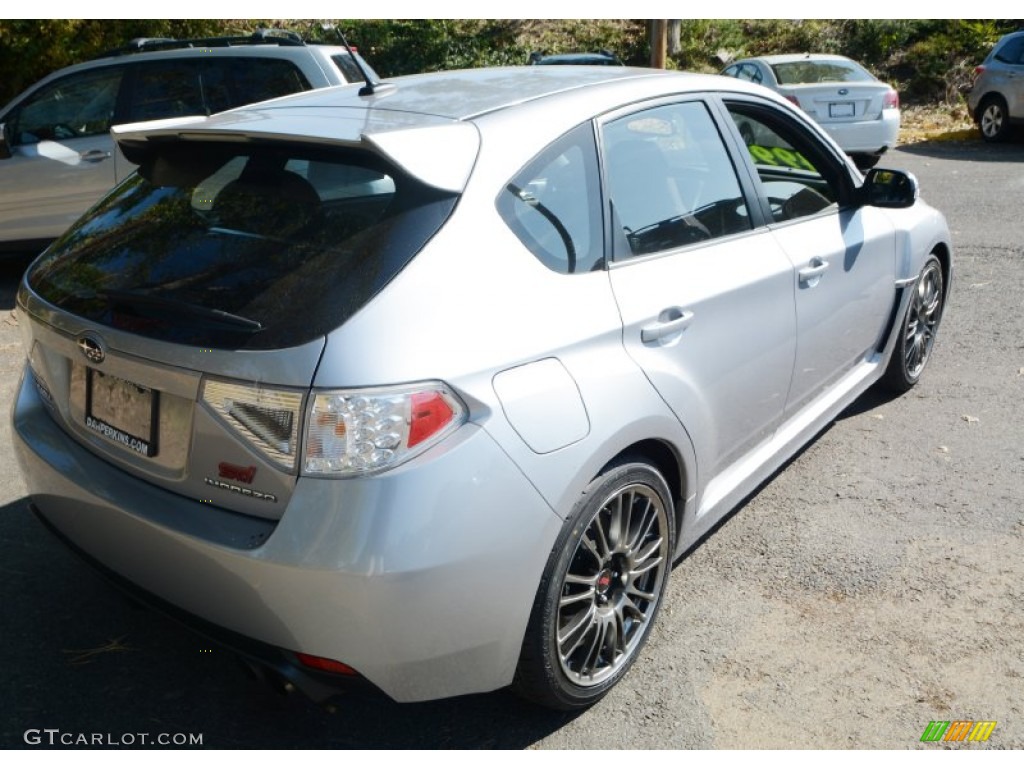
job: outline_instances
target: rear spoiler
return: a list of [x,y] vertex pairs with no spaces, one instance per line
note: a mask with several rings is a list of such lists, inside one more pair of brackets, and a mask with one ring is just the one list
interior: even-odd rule
[[[270,142],[305,143],[321,147],[352,147],[370,151],[382,156],[424,184],[444,191],[460,193],[464,190],[479,151],[480,139],[477,129],[472,123],[446,120],[427,125],[404,127],[412,120],[400,113],[392,119],[371,120],[365,111],[341,109],[317,110],[304,109],[294,113],[284,110],[269,112],[234,111],[211,117],[195,116],[120,125],[111,128],[111,134],[126,159],[136,165],[141,165],[167,142],[229,142],[233,143]],[[372,121],[381,125],[378,130],[365,130]]]

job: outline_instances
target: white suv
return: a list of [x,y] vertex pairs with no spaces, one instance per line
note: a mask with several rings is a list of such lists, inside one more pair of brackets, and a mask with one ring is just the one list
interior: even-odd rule
[[[294,35],[273,30],[244,37],[222,37],[197,40],[143,39],[98,59],[59,70],[35,84],[0,110],[0,250],[37,250],[60,235],[105,192],[136,168],[122,156],[108,132],[112,125],[191,115],[206,115],[274,97],[362,80],[359,70],[346,48],[306,43]],[[360,57],[359,62],[372,78],[376,74]]]

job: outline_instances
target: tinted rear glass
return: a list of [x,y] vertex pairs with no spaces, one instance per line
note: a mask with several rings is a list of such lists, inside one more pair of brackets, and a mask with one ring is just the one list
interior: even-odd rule
[[872,82],[875,78],[863,68],[853,62],[832,60],[822,61],[806,60],[801,61],[782,63],[773,65],[772,69],[780,85],[805,84],[823,82]]
[[337,328],[383,288],[435,233],[453,209],[456,197],[425,187],[367,154],[315,152],[290,146],[169,144],[62,237],[29,272],[28,283],[41,297],[63,309],[96,322],[157,339],[206,347],[258,349],[280,348],[303,343]]
[[1024,63],[1024,35],[1009,38],[998,50],[994,56],[995,59],[1007,64],[1017,64]]

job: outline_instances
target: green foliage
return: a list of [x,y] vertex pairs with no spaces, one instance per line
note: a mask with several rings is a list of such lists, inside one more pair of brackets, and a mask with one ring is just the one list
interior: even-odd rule
[[[339,23],[350,42],[358,48],[382,76],[389,77],[420,72],[520,63],[526,58],[516,46],[513,22],[474,20],[347,20]],[[330,40],[330,34],[324,34],[323,39]]]
[[952,20],[922,22],[903,43],[900,49],[893,54],[889,70],[893,78],[901,82],[903,89],[909,96],[927,100],[944,100],[948,103],[954,103],[960,99],[960,94],[971,86],[974,66],[982,61],[996,40],[1017,25],[993,20]]

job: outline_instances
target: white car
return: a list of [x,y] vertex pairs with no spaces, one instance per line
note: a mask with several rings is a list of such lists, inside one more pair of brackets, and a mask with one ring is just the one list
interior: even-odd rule
[[[843,56],[807,53],[766,56],[739,60],[726,67],[721,74],[762,85],[777,92],[802,109],[819,123],[854,160],[861,169],[873,167],[882,155],[896,144],[900,125],[899,97],[897,91],[877,78],[856,62]],[[751,144],[754,137],[746,132],[744,138]]]

